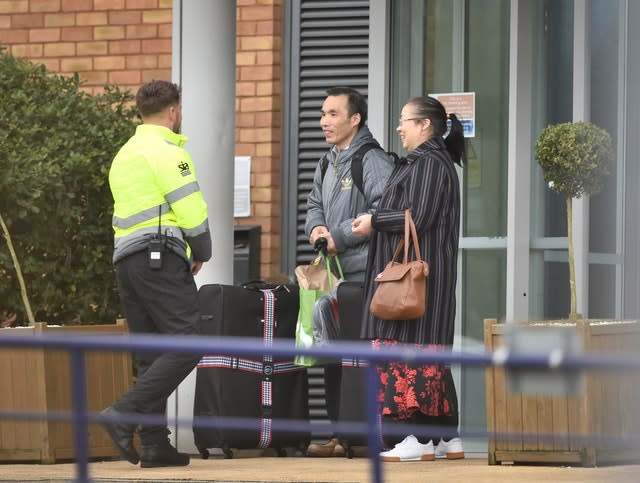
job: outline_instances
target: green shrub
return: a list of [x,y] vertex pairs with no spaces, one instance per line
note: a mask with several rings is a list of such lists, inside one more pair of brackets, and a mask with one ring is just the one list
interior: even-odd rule
[[602,179],[608,172],[608,164],[613,158],[612,139],[607,131],[591,123],[585,122],[564,123],[547,126],[540,134],[535,147],[537,160],[543,170],[545,182],[551,183],[551,189],[572,198],[580,198],[584,194],[591,195],[600,191]]
[[[95,323],[112,323],[118,316],[120,309],[112,263],[113,236],[111,227],[112,199],[108,184],[108,171],[114,155],[135,130],[135,108],[131,106],[132,95],[113,86],[105,86],[104,94],[92,96],[80,89],[81,85],[78,76],[66,77],[51,74],[44,66],[12,57],[3,50],[0,54],[0,96],[2,108],[0,112],[0,211],[9,229],[22,270],[36,320],[60,324]],[[0,252],[0,315],[18,314],[18,323],[26,322],[15,270],[5,244],[1,244]]]

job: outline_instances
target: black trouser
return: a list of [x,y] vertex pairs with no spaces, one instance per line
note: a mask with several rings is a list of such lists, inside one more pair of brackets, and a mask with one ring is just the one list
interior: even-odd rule
[[[193,335],[198,333],[200,318],[197,301],[197,289],[188,265],[184,259],[171,252],[164,252],[162,269],[156,270],[149,268],[146,252],[139,252],[120,261],[116,267],[120,296],[130,332],[134,334],[168,334]],[[167,399],[180,383],[195,367],[201,358],[201,354],[158,352],[141,352],[135,354],[138,377],[136,383],[112,406],[118,411],[124,413],[140,413],[166,416],[165,412]],[[168,431],[165,423],[161,425],[143,426],[139,429],[142,445],[166,444]]]

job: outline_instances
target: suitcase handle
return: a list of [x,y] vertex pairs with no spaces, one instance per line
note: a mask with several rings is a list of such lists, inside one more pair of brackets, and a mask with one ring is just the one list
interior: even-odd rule
[[266,285],[266,282],[262,280],[258,279],[254,279],[241,283],[240,286],[244,287],[248,287],[253,285],[257,285],[261,284],[262,285]]
[[271,284],[262,280],[252,280],[247,282],[240,284],[241,287],[248,289],[257,291],[261,290],[261,287],[273,286],[272,291],[278,291],[283,289],[290,293],[291,291],[287,285],[283,283],[272,286],[275,284]]

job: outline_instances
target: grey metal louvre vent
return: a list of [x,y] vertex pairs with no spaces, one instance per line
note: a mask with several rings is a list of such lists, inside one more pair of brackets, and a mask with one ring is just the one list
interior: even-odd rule
[[[295,266],[309,262],[315,256],[304,232],[307,196],[311,189],[314,172],[318,161],[329,147],[324,140],[319,126],[320,110],[328,88],[341,85],[356,88],[366,96],[368,87],[369,0],[354,1],[344,0],[322,1],[292,0],[285,3],[285,65],[283,107],[283,179],[282,183],[283,247],[282,255],[284,272],[293,275]],[[311,422],[326,422],[327,418],[324,396],[324,371],[319,367],[309,369],[309,398]],[[322,440],[330,435],[319,429],[312,434],[313,439]]]
[[289,192],[290,203],[283,206],[285,219],[294,220],[286,234],[289,250],[295,248],[295,257],[289,257],[286,271],[291,274],[296,265],[308,262],[314,255],[304,233],[304,224],[307,196],[312,186],[313,175],[318,160],[328,149],[319,127],[320,109],[328,87],[343,85],[354,87],[366,95],[368,82],[369,8],[369,1],[349,1],[345,0],[323,1],[299,1],[291,2],[292,39],[298,39],[291,46],[290,94],[284,99],[290,99],[293,110],[288,111],[293,129],[285,129],[285,136],[289,136],[288,169],[295,168],[296,176],[289,178],[291,185],[282,187]]

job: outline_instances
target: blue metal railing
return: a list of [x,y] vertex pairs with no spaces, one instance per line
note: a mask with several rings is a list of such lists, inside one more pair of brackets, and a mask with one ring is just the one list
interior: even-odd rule
[[[558,371],[565,370],[594,370],[637,371],[640,367],[640,356],[615,353],[582,354],[524,355],[510,354],[502,350],[480,353],[429,351],[411,346],[382,347],[373,350],[368,342],[336,342],[328,346],[306,349],[295,347],[293,341],[276,340],[266,347],[262,339],[241,337],[130,335],[124,338],[120,335],[32,334],[4,336],[0,332],[0,347],[36,348],[66,350],[70,352],[70,370],[72,385],[73,412],[48,412],[45,416],[50,420],[71,421],[74,429],[74,446],[76,458],[76,482],[90,482],[88,467],[88,424],[104,421],[99,414],[89,413],[87,409],[85,352],[110,350],[115,352],[160,351],[204,354],[215,353],[242,355],[270,354],[276,357],[290,357],[299,354],[322,358],[339,359],[345,354],[372,362],[395,360],[410,362],[456,364],[475,366],[501,366],[507,368],[526,368]],[[367,384],[367,423],[340,423],[334,426],[343,432],[366,434],[372,466],[372,482],[382,482],[381,465],[378,455],[381,449],[380,444],[375,384],[376,376],[374,363],[362,369],[368,371]],[[194,418],[194,424],[206,427],[245,428],[256,420],[239,418],[208,418]],[[131,424],[164,424],[164,419],[148,415],[123,415],[122,421]],[[0,411],[0,419],[42,419],[42,413]],[[310,421],[286,421],[281,427],[291,430],[309,431]],[[178,425],[189,423],[185,421],[175,421]],[[278,423],[274,420],[274,428],[278,428]]]

